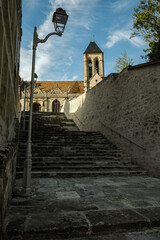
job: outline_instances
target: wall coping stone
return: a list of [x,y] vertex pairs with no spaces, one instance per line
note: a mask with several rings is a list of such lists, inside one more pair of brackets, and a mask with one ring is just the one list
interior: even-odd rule
[[146,67],[157,64],[160,64],[160,60],[155,60],[157,61],[153,61],[140,64],[132,66],[130,65],[126,68],[129,70],[134,70],[134,69]]

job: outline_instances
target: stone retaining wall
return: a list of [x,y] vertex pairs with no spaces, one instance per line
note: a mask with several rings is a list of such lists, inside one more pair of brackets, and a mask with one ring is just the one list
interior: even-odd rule
[[1,217],[0,225],[0,229],[2,232],[4,216],[5,214],[8,202],[12,195],[12,190],[15,178],[16,170],[16,155],[17,149],[16,144],[11,143],[6,146],[0,149],[0,219]]
[[73,118],[75,122],[81,130],[94,131],[92,130],[99,131],[105,135],[118,145],[133,155],[142,166],[156,176],[160,176],[160,156],[159,152],[160,138],[160,61],[153,63],[148,63],[127,68],[119,74],[111,74],[96,86],[84,94],[75,99],[64,102],[63,110],[68,117]]

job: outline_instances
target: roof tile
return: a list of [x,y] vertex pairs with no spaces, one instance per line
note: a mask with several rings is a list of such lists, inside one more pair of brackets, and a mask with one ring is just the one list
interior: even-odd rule
[[48,90],[57,88],[57,87],[61,89],[62,93],[64,91],[67,91],[68,88],[70,88],[70,93],[80,93],[78,94],[84,93],[84,82],[82,81],[37,81],[36,84],[38,85],[40,89],[44,91],[48,91]]

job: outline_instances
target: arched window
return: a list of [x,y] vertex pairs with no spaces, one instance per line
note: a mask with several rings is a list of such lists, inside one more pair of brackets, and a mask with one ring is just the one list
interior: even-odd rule
[[92,63],[90,58],[88,65],[89,71],[89,78],[93,77],[92,76]]
[[59,112],[60,110],[60,103],[57,99],[53,101],[52,106],[52,111],[55,112]]
[[33,103],[33,112],[40,112],[41,110],[41,105],[38,103]]
[[100,74],[99,73],[99,63],[98,59],[96,59],[95,64],[96,73]]

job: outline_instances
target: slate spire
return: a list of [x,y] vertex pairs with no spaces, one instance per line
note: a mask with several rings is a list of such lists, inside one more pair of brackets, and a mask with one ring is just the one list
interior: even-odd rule
[[101,49],[97,46],[97,44],[93,41],[94,42],[90,42],[87,48],[84,53],[102,53]]

